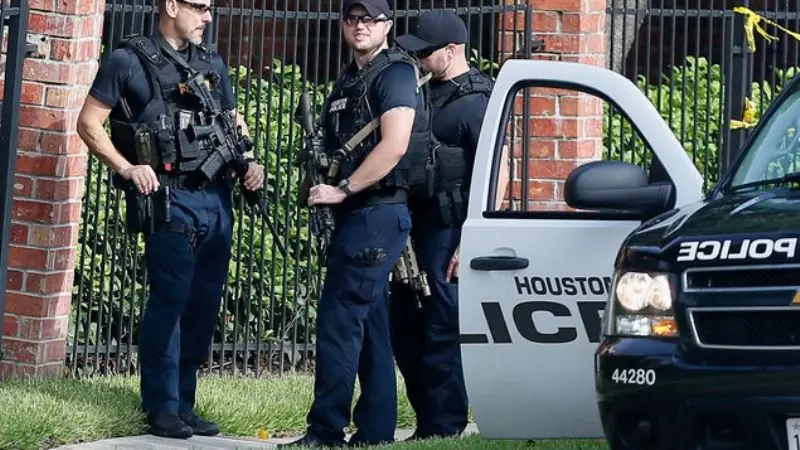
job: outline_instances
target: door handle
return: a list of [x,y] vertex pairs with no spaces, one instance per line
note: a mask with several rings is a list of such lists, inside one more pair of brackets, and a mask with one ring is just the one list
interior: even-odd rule
[[527,258],[508,256],[486,256],[473,258],[470,262],[470,268],[474,270],[486,271],[503,270],[515,270],[524,269],[529,266],[529,261]]

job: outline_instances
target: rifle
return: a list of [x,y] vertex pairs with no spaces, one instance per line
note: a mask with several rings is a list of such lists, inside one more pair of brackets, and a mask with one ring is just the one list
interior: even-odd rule
[[[234,115],[224,112],[211,94],[210,83],[203,74],[195,70],[167,43],[161,38],[159,42],[162,49],[177,63],[189,72],[189,76],[186,82],[179,84],[181,94],[194,96],[204,107],[203,121],[207,124],[203,125],[190,124],[187,130],[187,137],[192,140],[209,140],[215,151],[204,160],[198,170],[206,182],[213,180],[222,169],[231,168],[242,182],[252,159],[246,159],[244,155],[252,149],[253,145],[249,138],[243,135],[241,128],[235,122]],[[265,198],[263,194],[263,188],[256,191],[250,191],[242,186],[242,194],[249,207],[265,221],[281,254],[286,257],[287,253],[280,241],[278,233],[269,216]]]
[[430,296],[431,292],[426,273],[420,269],[417,260],[412,244],[412,240],[410,236],[406,241],[404,248],[393,269],[391,275],[392,280],[397,280],[401,283],[409,286],[424,297]]
[[[243,135],[240,126],[236,124],[233,115],[223,112],[212,96],[203,74],[197,72],[181,85],[181,89],[185,94],[194,95],[204,106],[207,113],[205,117],[209,123],[205,125],[190,124],[187,129],[187,137],[192,140],[208,140],[215,150],[203,161],[198,169],[205,181],[212,181],[220,171],[230,167],[242,182],[248,170],[251,159],[247,159],[244,155],[252,149],[253,145],[249,138]],[[287,253],[280,241],[277,230],[271,220],[263,193],[263,188],[256,191],[248,190],[242,186],[241,191],[247,205],[264,220],[273,235],[273,239],[282,255],[286,257]]]
[[[307,202],[308,190],[312,185],[329,184],[322,170],[331,171],[330,160],[324,150],[321,134],[314,126],[311,109],[311,105],[308,94],[304,92],[300,96],[298,106],[295,112],[295,121],[301,125],[305,135],[304,146],[295,158],[295,166],[304,167],[304,178],[300,190],[300,203],[305,206]],[[311,215],[311,233],[318,237],[320,251],[323,256],[323,261],[329,247],[334,227],[334,217],[330,206],[321,204],[312,206]]]
[[[296,122],[300,124],[306,136],[304,148],[297,155],[293,164],[297,167],[304,167],[304,178],[300,190],[300,203],[306,206],[308,189],[313,185],[324,184],[332,185],[338,174],[341,161],[347,157],[366,137],[380,126],[380,118],[375,118],[362,128],[330,156],[325,153],[320,131],[314,125],[311,110],[311,103],[308,93],[303,92],[300,96],[294,118]],[[335,224],[331,208],[327,205],[315,205],[312,210],[311,219],[312,233],[319,238],[321,252],[324,256],[330,243]],[[428,73],[417,81],[418,89],[431,79],[432,74]]]

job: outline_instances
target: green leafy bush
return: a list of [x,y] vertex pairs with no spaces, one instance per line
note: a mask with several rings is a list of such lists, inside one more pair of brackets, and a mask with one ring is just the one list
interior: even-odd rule
[[[688,56],[684,66],[675,66],[656,84],[648,84],[644,76],[637,76],[636,84],[652,103],[669,126],[706,181],[707,188],[719,180],[724,118],[724,82],[722,68],[717,64],[710,64],[706,58],[697,58]],[[607,159],[622,160],[647,167],[652,156],[639,135],[634,132],[628,120],[606,103],[604,126],[604,151]],[[799,72],[797,67],[777,71],[775,86],[766,81],[752,83],[750,95],[746,101],[751,101],[753,122],[757,121],[784,85]],[[748,129],[734,129],[733,133],[749,133]]]
[[[648,84],[644,76],[637,76],[636,84],[653,104],[670,127],[700,172],[709,183],[715,182],[718,176],[721,141],[720,130],[722,126],[722,104],[724,83],[720,66],[716,64],[709,64],[705,58],[687,57],[685,66],[672,67],[670,73],[663,75],[660,84]],[[604,148],[607,159],[621,160],[645,166],[650,163],[651,151],[645,145],[641,137],[633,130],[629,120],[606,104],[604,127]]]

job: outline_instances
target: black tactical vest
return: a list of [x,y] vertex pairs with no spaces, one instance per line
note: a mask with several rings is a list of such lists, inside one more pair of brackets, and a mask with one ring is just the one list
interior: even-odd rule
[[[415,193],[415,202],[419,202],[422,215],[432,218],[439,224],[445,226],[459,226],[466,218],[472,170],[474,163],[473,154],[475,149],[466,149],[458,142],[444,142],[435,137],[432,132],[432,149],[426,169],[426,188]],[[494,84],[490,78],[473,68],[458,89],[443,98],[433,99],[431,107],[431,119],[438,114],[449,104],[462,97],[469,95],[490,95]],[[449,114],[458,114],[459,110],[445,112]]]
[[[164,55],[158,44],[158,39],[138,36],[122,42],[120,46],[133,52],[141,62],[149,81],[152,97],[144,109],[133,116],[124,98],[112,113],[111,126],[111,140],[131,164],[150,164],[162,178],[190,174],[196,170],[213,149],[207,140],[193,138],[187,131],[188,124],[199,124],[203,111],[203,105],[191,96],[182,94],[180,86],[188,77],[187,73]],[[219,75],[212,70],[210,53],[204,47],[190,44],[187,62],[192,69],[204,74],[214,85],[211,90],[215,101],[220,105]]]
[[[445,192],[463,188],[468,189],[471,178],[472,167],[474,162],[471,157],[473,152],[460,146],[458,142],[444,142],[433,136],[433,148],[428,166],[428,191],[429,195],[441,192]],[[465,81],[449,96],[433,101],[431,109],[431,118],[440,113],[448,104],[464,96],[478,94],[490,96],[493,86],[491,79],[472,68]]]
[[[390,48],[381,52],[367,65],[354,74],[345,73],[337,81],[323,108],[322,126],[325,130],[325,150],[330,155],[340,148],[362,128],[377,117],[374,112],[375,105],[370,104],[368,93],[378,75],[391,64],[396,63],[410,64],[417,68],[416,61],[400,49]],[[390,190],[397,187],[406,190],[425,184],[424,169],[430,149],[430,125],[427,101],[418,102],[408,150],[391,172],[365,193],[375,190]],[[334,182],[347,178],[355,171],[380,140],[380,128],[377,128],[355,148],[341,163],[338,175]],[[420,90],[425,93],[425,85]]]

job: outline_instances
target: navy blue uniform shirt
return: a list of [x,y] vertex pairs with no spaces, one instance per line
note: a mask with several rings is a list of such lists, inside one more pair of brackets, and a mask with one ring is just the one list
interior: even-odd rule
[[[101,67],[90,90],[90,94],[110,107],[115,107],[124,93],[134,116],[138,114],[147,104],[152,97],[148,78],[144,68],[133,50],[120,48],[113,51],[109,57]],[[218,54],[214,53],[211,62],[212,69],[220,75],[220,87],[222,95],[221,107],[225,110],[231,110],[237,108],[227,67],[222,59]],[[188,49],[177,52],[188,61]]]
[[417,90],[417,80],[415,71],[413,67],[405,63],[393,63],[384,69],[375,79],[368,93],[368,98],[370,106],[374,108],[374,117],[379,117],[386,112],[397,107],[407,107],[412,109],[416,109],[418,98],[416,94]]

